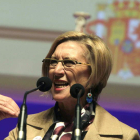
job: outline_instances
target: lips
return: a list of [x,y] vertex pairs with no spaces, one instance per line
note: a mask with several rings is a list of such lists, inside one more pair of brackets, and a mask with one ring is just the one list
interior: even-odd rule
[[63,88],[68,86],[70,84],[68,82],[64,81],[55,81],[54,84],[56,88]]

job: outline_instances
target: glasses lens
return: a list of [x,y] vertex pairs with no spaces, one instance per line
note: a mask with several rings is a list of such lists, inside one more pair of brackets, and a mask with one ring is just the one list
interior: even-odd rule
[[64,65],[67,67],[71,67],[75,66],[75,62],[72,60],[64,60]]
[[52,66],[56,66],[58,62],[56,61],[58,60],[50,59],[50,65]]

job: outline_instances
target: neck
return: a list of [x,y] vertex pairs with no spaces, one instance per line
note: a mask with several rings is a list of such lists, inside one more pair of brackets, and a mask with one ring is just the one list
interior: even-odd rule
[[[77,102],[76,98],[75,101],[71,102],[70,101],[70,105],[68,102],[64,103],[65,102],[60,102],[58,103],[60,111],[61,117],[62,117],[62,121],[67,122],[72,122],[75,115],[75,109]],[[81,108],[86,104],[84,103],[83,103],[80,101]]]
[[70,106],[66,104],[62,103],[58,103],[60,111],[61,117],[62,117],[62,121],[67,122],[71,122],[72,121],[75,114],[75,105],[77,104],[70,105]]

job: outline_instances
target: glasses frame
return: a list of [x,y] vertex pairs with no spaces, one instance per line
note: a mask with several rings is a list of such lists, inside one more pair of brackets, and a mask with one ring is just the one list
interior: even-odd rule
[[[75,60],[67,59],[63,60],[59,60],[51,58],[46,58],[41,61],[44,62],[46,61],[44,60],[56,60],[58,65],[58,62],[61,62],[63,66],[68,68],[64,63],[65,60],[69,60],[74,62],[76,67],[76,64],[81,64],[89,66],[92,66],[90,64],[84,63],[79,62]],[[56,67],[57,65],[56,66],[52,66],[52,67]],[[72,67],[72,66],[71,65],[71,67]]]

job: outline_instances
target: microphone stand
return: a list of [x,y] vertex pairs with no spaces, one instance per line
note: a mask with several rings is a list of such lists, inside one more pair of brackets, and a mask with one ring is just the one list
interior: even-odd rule
[[23,103],[20,109],[20,113],[18,119],[18,136],[17,140],[26,140],[26,124],[27,114],[27,110],[26,99],[28,94],[37,90],[42,86],[43,86],[43,83],[36,88],[29,91],[26,91],[24,95],[23,102]]
[[75,125],[74,136],[74,140],[81,140],[81,110],[80,99],[82,92],[82,90],[80,90],[77,96],[77,104],[75,110],[76,111],[75,114]]

